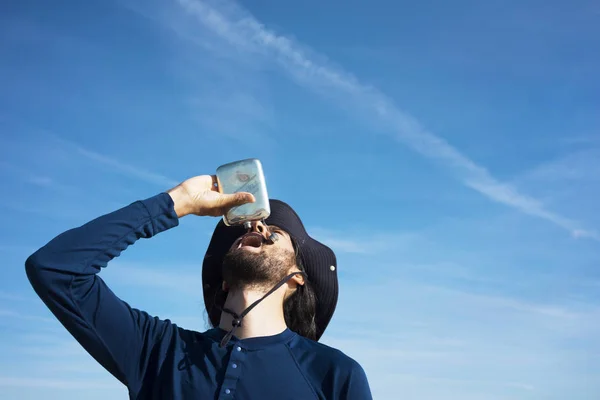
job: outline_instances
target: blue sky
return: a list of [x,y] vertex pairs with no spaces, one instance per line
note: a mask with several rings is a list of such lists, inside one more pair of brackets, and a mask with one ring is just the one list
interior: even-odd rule
[[[357,359],[366,370],[376,399],[597,399],[600,394],[600,277],[599,271],[600,214],[596,199],[600,193],[600,7],[593,1],[496,1],[416,2],[374,0],[370,2],[292,2],[168,0],[55,1],[51,2],[20,0],[0,4],[0,175],[5,194],[1,198],[0,252],[3,262],[0,296],[0,389],[6,399],[89,399],[126,398],[126,390],[83,351],[36,298],[24,275],[25,257],[57,234],[106,212],[167,189],[189,176],[213,173],[218,165],[241,158],[259,157],[264,165],[271,197],[283,199],[296,208],[315,237],[331,245],[338,254],[341,291],[338,309],[323,340]],[[133,246],[101,273],[113,289],[131,304],[191,329],[205,330],[199,266],[216,219],[188,217],[175,229]]]

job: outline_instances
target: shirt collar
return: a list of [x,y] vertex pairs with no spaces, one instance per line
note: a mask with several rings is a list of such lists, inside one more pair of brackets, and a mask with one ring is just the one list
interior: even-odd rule
[[[267,347],[287,342],[297,335],[287,327],[282,333],[269,336],[255,337],[243,339],[240,339],[234,335],[226,347],[239,346],[245,349],[252,350],[258,350]],[[204,334],[208,337],[217,342],[220,342],[223,337],[227,334],[227,331],[218,327],[208,330]]]

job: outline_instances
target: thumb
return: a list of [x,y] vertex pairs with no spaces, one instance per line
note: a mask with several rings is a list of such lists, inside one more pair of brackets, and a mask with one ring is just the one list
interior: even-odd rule
[[222,207],[229,208],[242,205],[247,203],[251,203],[255,202],[255,197],[251,193],[245,192],[237,192],[239,193],[227,194],[222,194],[220,201]]

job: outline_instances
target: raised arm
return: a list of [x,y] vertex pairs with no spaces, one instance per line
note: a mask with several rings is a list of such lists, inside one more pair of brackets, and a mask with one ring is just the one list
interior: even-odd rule
[[149,238],[178,225],[179,218],[189,214],[218,216],[223,214],[227,209],[254,200],[250,194],[222,195],[217,192],[211,176],[199,176],[188,180],[167,192],[139,201],[60,234],[29,257],[25,263],[27,275],[35,291],[55,316],[88,353],[121,382],[133,393],[137,392],[149,365],[148,361],[163,347],[173,333],[170,322],[160,320],[130,306],[114,294],[98,274],[114,258],[140,238]]

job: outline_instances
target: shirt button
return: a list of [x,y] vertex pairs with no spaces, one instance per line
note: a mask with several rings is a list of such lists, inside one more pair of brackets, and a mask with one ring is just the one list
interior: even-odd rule
[[237,364],[233,363],[235,364],[232,364],[232,366],[234,369],[237,368]]
[[225,392],[226,394],[230,394],[231,393],[230,389],[226,389]]
[[242,350],[241,347],[238,346],[236,349],[238,352]]

